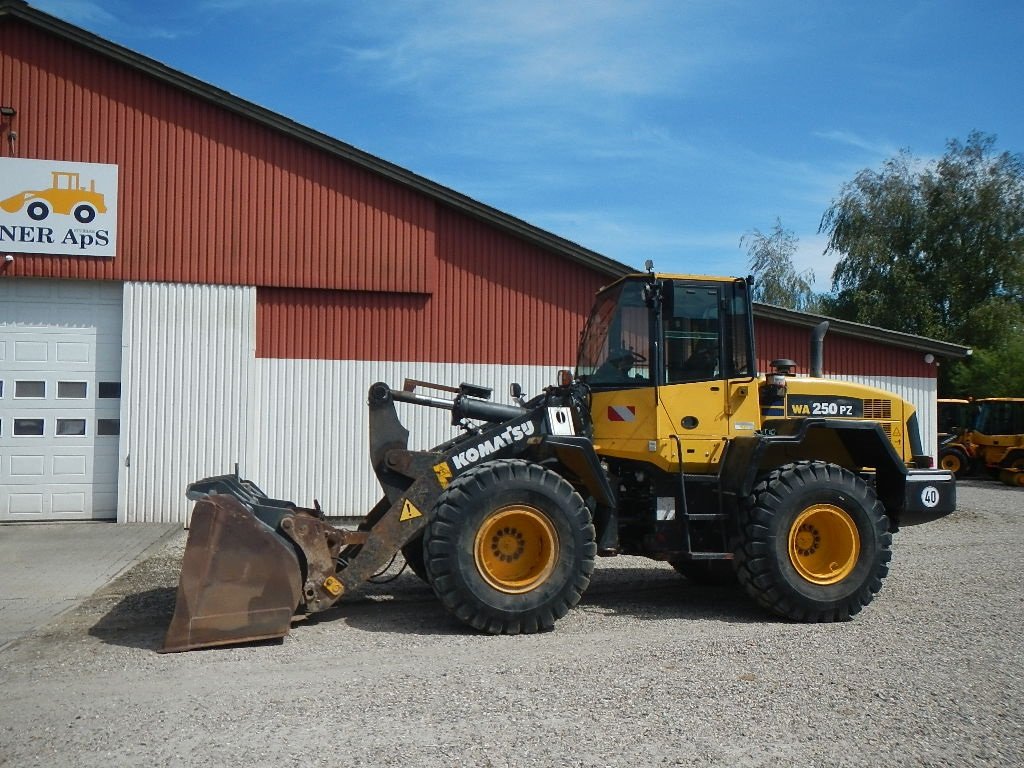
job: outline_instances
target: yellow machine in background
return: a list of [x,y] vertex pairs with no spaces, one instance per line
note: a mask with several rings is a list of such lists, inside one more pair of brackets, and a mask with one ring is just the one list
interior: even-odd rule
[[970,416],[940,441],[939,465],[960,477],[972,473],[1002,480],[1010,485],[1024,486],[1024,398],[993,397],[967,401],[945,401],[952,404],[969,403]]
[[977,413],[972,427],[965,436],[974,447],[975,460],[979,469],[994,478],[998,478],[1011,485],[1024,486],[1024,398],[984,398],[976,401]]

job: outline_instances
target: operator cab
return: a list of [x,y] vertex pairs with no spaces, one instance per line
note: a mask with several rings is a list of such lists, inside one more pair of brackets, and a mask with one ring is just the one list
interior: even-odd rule
[[648,387],[755,376],[755,365],[749,283],[742,279],[720,279],[701,277],[659,277],[655,275],[637,275],[624,278],[599,293],[581,339],[576,374],[594,390]]

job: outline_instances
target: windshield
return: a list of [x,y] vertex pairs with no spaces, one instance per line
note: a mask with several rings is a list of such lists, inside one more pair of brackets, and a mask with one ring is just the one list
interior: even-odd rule
[[593,386],[643,386],[651,383],[648,357],[650,346],[648,309],[642,295],[643,284],[639,281],[627,281],[600,295],[584,330],[577,363],[577,377]]
[[1024,434],[1024,401],[1014,401],[989,401],[980,403],[975,429],[979,432],[986,435],[1009,435]]

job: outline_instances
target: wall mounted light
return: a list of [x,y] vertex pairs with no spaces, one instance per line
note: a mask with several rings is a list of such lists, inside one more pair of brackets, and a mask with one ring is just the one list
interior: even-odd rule
[[927,364],[931,364],[935,362],[935,358],[933,354],[927,352],[924,357],[924,362]]
[[11,155],[15,154],[14,148],[17,138],[17,134],[13,129],[13,120],[17,114],[16,108],[9,105],[0,105],[0,124],[5,127]]

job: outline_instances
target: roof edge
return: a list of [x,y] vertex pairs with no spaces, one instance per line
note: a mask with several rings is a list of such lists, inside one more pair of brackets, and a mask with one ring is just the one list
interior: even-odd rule
[[969,347],[944,341],[869,325],[791,309],[773,305],[754,302],[754,316],[807,327],[813,327],[823,321],[828,321],[830,331],[846,336],[884,343],[893,346],[934,354],[949,359],[963,359],[970,356],[973,350]]

